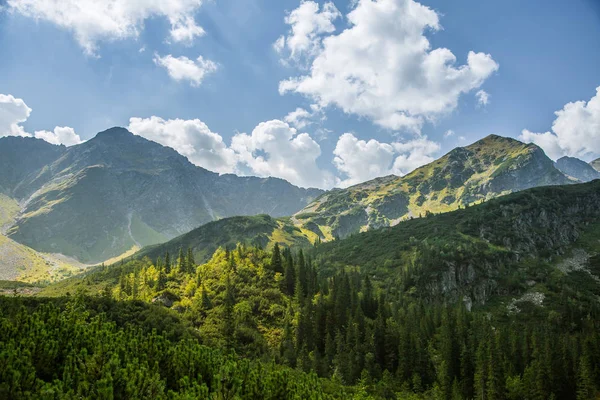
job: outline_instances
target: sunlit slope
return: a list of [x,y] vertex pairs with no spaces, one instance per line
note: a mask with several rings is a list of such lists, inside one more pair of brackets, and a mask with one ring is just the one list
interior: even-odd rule
[[345,237],[353,233],[379,227],[396,225],[400,221],[433,213],[447,212],[513,192],[539,186],[567,184],[574,182],[555,168],[553,163],[540,148],[532,144],[525,144],[513,139],[491,135],[467,147],[455,149],[439,159],[414,171],[403,177],[391,176],[380,178],[341,190],[334,190],[323,195],[295,215],[293,220],[296,225],[313,231],[327,240],[337,237]]

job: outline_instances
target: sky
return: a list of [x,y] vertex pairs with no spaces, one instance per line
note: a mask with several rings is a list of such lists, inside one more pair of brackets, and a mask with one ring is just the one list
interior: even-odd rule
[[502,1],[460,0],[351,0],[345,1],[247,0],[0,0],[0,135],[34,136],[55,144],[76,145],[113,126],[125,126],[134,133],[176,149],[195,164],[220,173],[280,177],[302,187],[344,187],[387,174],[403,175],[451,150],[495,133],[540,145],[553,160],[568,155],[590,161],[600,156],[600,26],[600,0],[506,0]]

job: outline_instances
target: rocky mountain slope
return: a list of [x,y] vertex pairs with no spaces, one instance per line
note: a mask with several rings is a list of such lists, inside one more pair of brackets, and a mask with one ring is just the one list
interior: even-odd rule
[[294,215],[293,221],[296,225],[313,231],[324,239],[341,238],[360,231],[394,225],[404,220],[434,213],[447,212],[506,194],[538,186],[567,184],[574,182],[555,168],[553,163],[540,148],[533,144],[525,144],[513,139],[491,135],[467,147],[455,149],[439,159],[414,171],[404,177],[390,176],[376,179],[342,190],[334,190],[323,195]]
[[595,179],[600,179],[600,172],[594,169],[592,165],[585,162],[579,159],[565,156],[559,159],[555,164],[556,168],[558,169],[566,175],[576,179],[581,182],[587,182],[591,181]]
[[600,159],[599,159],[592,161],[590,164],[595,170],[600,171]]
[[405,221],[394,227],[366,232],[342,240],[323,243],[316,248],[315,262],[326,267],[321,273],[357,265],[376,280],[396,279],[398,289],[432,301],[444,298],[454,301],[464,299],[471,303],[484,304],[493,297],[509,301],[534,297],[546,298],[546,302],[563,302],[552,296],[557,287],[568,287],[581,299],[598,299],[600,290],[600,180],[584,184],[535,188],[494,199],[482,204],[448,213]]
[[[194,165],[174,150],[132,134],[123,128],[111,128],[82,144],[68,148],[50,145],[36,139],[8,138],[0,139],[0,154],[11,154],[10,160],[1,158],[3,168],[0,173],[1,191],[21,203],[22,210],[7,233],[10,238],[40,251],[65,254],[87,263],[101,262],[138,247],[166,241],[210,221],[234,215],[253,215],[265,213],[275,216],[291,215],[323,192],[317,189],[302,189],[280,179],[219,175]],[[36,160],[31,163],[24,162],[23,159]]]

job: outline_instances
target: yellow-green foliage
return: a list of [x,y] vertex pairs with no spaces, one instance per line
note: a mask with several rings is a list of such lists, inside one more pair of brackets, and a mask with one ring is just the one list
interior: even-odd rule
[[0,275],[2,279],[13,280],[32,283],[46,283],[55,282],[78,273],[82,271],[83,266],[75,262],[71,263],[51,254],[40,253],[28,247],[18,243],[3,235],[0,235]]

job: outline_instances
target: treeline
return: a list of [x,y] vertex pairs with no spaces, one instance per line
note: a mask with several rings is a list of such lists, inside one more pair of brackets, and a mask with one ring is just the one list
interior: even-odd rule
[[[89,275],[82,281],[90,287],[105,285],[101,295],[123,301],[138,300],[164,304],[183,318],[198,334],[200,342],[213,349],[232,350],[246,359],[267,359],[274,375],[278,371],[315,374],[322,379],[324,393],[337,394],[344,398],[426,399],[567,399],[592,399],[598,396],[600,377],[600,321],[597,309],[572,298],[565,292],[560,311],[519,303],[520,311],[511,313],[504,307],[467,310],[463,303],[445,304],[421,297],[409,287],[397,287],[398,280],[378,280],[356,269],[340,270],[331,276],[322,276],[320,268],[302,251],[295,253],[275,246],[271,253],[257,247],[240,245],[233,249],[220,249],[207,264],[196,266],[192,252],[182,250],[175,258],[168,254],[153,263],[150,259],[136,260]],[[165,378],[165,388],[178,393],[187,390],[173,384],[177,379]],[[300,382],[312,382],[310,376],[299,374]],[[172,357],[186,357],[178,353]]]

